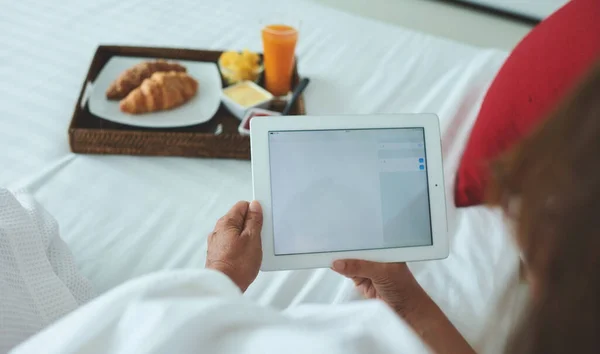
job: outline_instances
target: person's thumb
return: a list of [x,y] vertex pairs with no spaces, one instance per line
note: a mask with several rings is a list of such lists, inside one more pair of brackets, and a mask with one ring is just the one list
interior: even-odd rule
[[353,259],[345,259],[343,260],[338,260],[334,261],[333,266],[333,270],[347,277],[358,277],[367,278],[375,280],[385,276],[384,271],[385,263],[381,263],[363,260]]
[[244,230],[249,233],[250,237],[260,237],[262,229],[263,221],[263,215],[261,205],[256,201],[252,201],[249,206],[244,225]]

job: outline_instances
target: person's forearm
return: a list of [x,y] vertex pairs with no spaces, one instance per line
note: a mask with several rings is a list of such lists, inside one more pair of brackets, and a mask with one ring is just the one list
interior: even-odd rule
[[419,294],[411,299],[415,299],[415,303],[407,313],[400,313],[400,316],[404,318],[425,343],[437,354],[474,354],[475,352],[433,300],[426,294],[424,290],[418,289]]

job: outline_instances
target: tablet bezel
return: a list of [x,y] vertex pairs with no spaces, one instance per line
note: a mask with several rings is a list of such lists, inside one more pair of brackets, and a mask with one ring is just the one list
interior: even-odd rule
[[[359,115],[254,117],[251,121],[251,146],[253,189],[254,199],[261,203],[263,210],[263,221],[262,236],[263,258],[261,271],[330,267],[334,260],[351,258],[385,262],[399,262],[438,259],[446,258],[449,253],[447,231],[446,206],[440,135],[439,120],[435,114],[394,114],[392,115]],[[273,131],[352,129],[393,129],[395,128],[424,128],[430,205],[432,234],[432,245],[368,250],[340,251],[320,253],[285,255],[275,255],[272,210],[269,143],[268,134]]]

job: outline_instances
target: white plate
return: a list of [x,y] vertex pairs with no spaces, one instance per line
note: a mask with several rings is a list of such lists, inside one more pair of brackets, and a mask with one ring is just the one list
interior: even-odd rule
[[186,67],[188,74],[198,81],[199,87],[197,95],[185,104],[172,110],[136,115],[132,115],[121,112],[119,108],[119,100],[108,100],[105,94],[108,87],[123,71],[143,61],[152,60],[151,58],[121,57],[112,57],[102,69],[94,83],[89,100],[89,108],[91,113],[102,118],[115,122],[134,126],[149,127],[178,127],[199,124],[209,121],[215,114],[219,108],[221,101],[222,82],[217,65],[213,63],[179,60],[175,60]]

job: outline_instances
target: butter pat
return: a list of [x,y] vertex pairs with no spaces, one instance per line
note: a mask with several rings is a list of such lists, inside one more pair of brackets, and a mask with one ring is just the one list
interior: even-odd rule
[[243,118],[247,109],[252,108],[267,108],[274,96],[258,85],[250,81],[244,81],[235,85],[225,88],[222,96],[223,102],[228,109],[239,119]]
[[244,107],[248,108],[265,101],[266,100],[270,100],[270,97],[262,90],[257,89],[256,87],[249,82],[243,82],[238,85],[232,86],[224,90],[225,95],[229,97],[232,100]]

